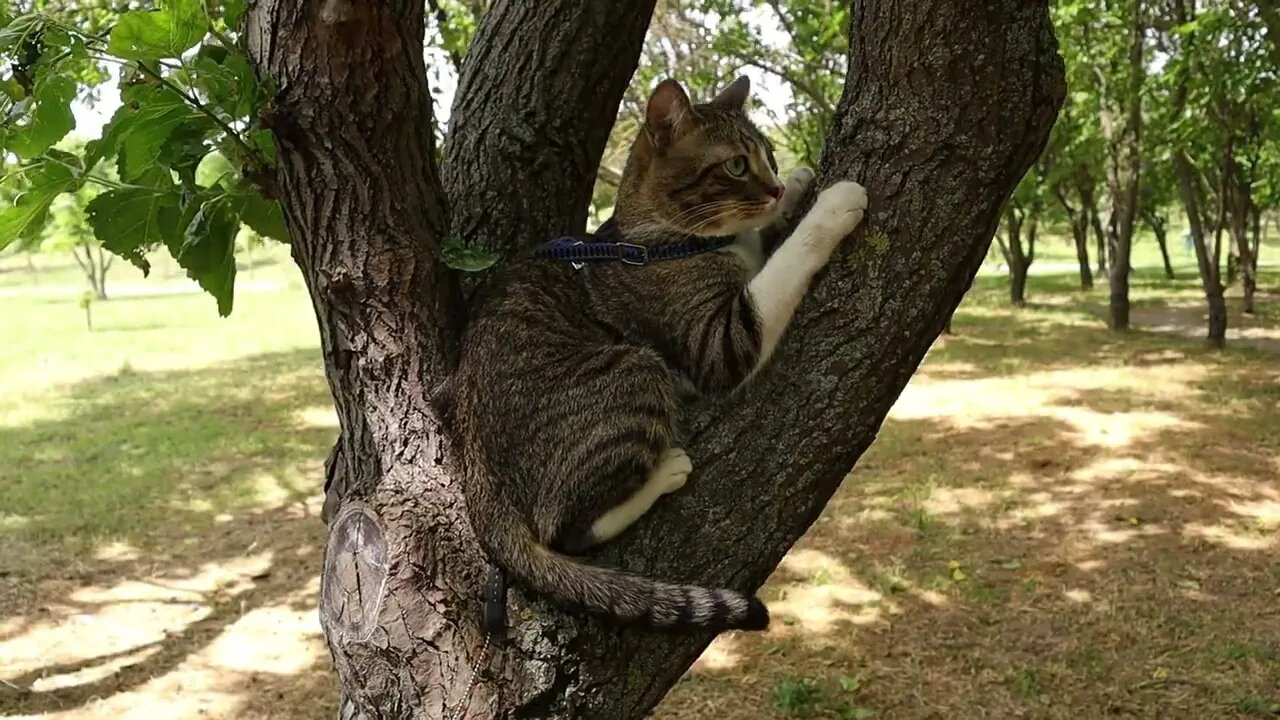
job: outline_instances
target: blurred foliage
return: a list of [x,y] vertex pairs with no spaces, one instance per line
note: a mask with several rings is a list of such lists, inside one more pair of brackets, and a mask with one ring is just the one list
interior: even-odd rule
[[[17,241],[28,247],[44,236],[59,196],[77,197],[96,242],[147,273],[149,252],[166,251],[216,298],[220,313],[230,313],[234,289],[236,237],[245,226],[256,236],[288,242],[282,209],[273,198],[275,143],[259,117],[270,105],[274,90],[255,74],[239,43],[244,0],[17,0],[0,9],[0,226],[0,249]],[[1276,60],[1280,55],[1280,38],[1268,34],[1272,5],[1233,0],[1198,5],[1191,0],[1146,0],[1142,6],[1148,73],[1142,84],[1141,204],[1143,216],[1163,217],[1179,202],[1169,163],[1175,149],[1194,157],[1209,207],[1224,184],[1245,191],[1260,214],[1280,204],[1280,114]],[[704,100],[744,72],[755,79],[750,107],[773,139],[781,168],[820,164],[824,140],[843,89],[851,3],[832,0],[659,0],[634,80],[626,94],[599,173],[593,204],[597,220],[609,213],[646,96],[662,77],[677,77],[696,100]],[[1069,95],[1044,154],[1014,194],[1017,207],[1053,223],[1109,205],[1105,180],[1108,152],[1100,120],[1126,89],[1125,20],[1134,0],[1056,0],[1051,6],[1068,75]],[[448,100],[489,4],[487,0],[426,0],[426,51],[438,137],[447,143]],[[73,103],[103,103],[108,87],[121,103],[100,134],[74,149],[59,143],[74,131]],[[1230,178],[1222,160],[1231,156]]]

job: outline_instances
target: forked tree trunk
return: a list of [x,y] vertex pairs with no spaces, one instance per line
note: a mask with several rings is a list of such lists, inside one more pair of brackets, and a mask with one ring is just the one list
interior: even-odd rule
[[[93,295],[96,300],[108,300],[105,288],[105,269],[101,249],[95,257],[94,248],[87,244],[72,246],[72,254],[83,273]],[[80,254],[83,249],[83,258]]]
[[1024,224],[1031,228],[1031,235],[1034,236],[1034,220],[1029,218],[1011,202],[1005,210],[1003,226],[1006,234],[1006,240],[999,241],[999,247],[1009,271],[1010,285],[1010,301],[1016,307],[1024,307],[1026,282],[1031,259],[1022,242]]
[[1161,254],[1166,280],[1176,280],[1167,245],[1168,217],[1157,212],[1147,212],[1145,216],[1145,220],[1155,236]]
[[1073,206],[1068,197],[1067,187],[1055,186],[1055,194],[1068,217],[1079,266],[1079,274],[1082,290],[1087,291],[1092,289],[1093,283],[1093,277],[1089,257],[1088,241],[1090,217],[1087,206],[1083,201],[1079,207]]
[[[652,4],[617,0],[495,0],[464,63],[443,185],[434,165],[428,91],[422,60],[423,4],[408,0],[299,2],[259,0],[248,13],[250,54],[281,90],[269,119],[279,142],[279,181],[297,259],[317,310],[328,376],[341,422],[341,435],[327,466],[329,537],[321,588],[321,620],[344,690],[341,718],[490,718],[641,718],[657,703],[711,638],[620,629],[596,619],[562,613],[513,589],[506,640],[486,653],[479,621],[483,562],[469,527],[429,394],[450,363],[461,315],[460,280],[440,261],[443,238],[479,239],[506,251],[582,225],[589,190],[616,107],[636,63]],[[854,177],[870,188],[869,216],[807,298],[770,371],[736,401],[697,413],[686,445],[696,468],[690,482],[596,559],[666,578],[749,589],[758,587],[814,519],[875,434],[895,399],[968,288],[989,246],[1000,208],[1044,145],[1065,88],[1045,1],[999,0],[988,3],[864,0],[852,8],[850,71],[819,174],[819,185]],[[861,241],[867,231],[887,238],[874,249]],[[917,68],[920,82],[903,83],[902,67]],[[472,664],[480,666],[477,687],[469,683]]]

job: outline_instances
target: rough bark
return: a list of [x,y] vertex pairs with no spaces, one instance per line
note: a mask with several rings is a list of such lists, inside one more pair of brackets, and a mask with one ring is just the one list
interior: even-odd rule
[[[711,639],[614,628],[602,621],[559,612],[512,590],[507,638],[487,653],[478,620],[483,569],[427,396],[449,363],[461,307],[457,279],[439,261],[446,225],[445,194],[432,163],[430,108],[421,53],[422,5],[404,1],[327,0],[326,5],[260,0],[248,14],[249,48],[259,68],[273,76],[281,91],[270,121],[280,144],[279,182],[298,261],[316,308],[342,435],[328,464],[332,520],[321,588],[321,619],[345,691],[340,717],[349,718],[496,718],[639,718],[653,707]],[[1043,147],[1065,88],[1045,3],[1005,0],[984,4],[867,0],[854,6],[849,76],[820,170],[819,185],[854,177],[868,186],[873,203],[865,224],[813,289],[769,371],[735,402],[692,412],[687,447],[696,465],[689,487],[668,499],[597,560],[676,580],[754,588],[760,585],[821,509],[875,434],[897,396],[973,280],[1011,190]],[[595,165],[641,40],[647,10],[619,0],[519,2],[494,2],[466,61],[444,173],[457,237],[505,250],[581,226]],[[867,231],[887,238],[878,251],[859,241]],[[473,663],[480,668],[475,689],[468,683]]]
[[558,2],[494,2],[486,13],[468,55],[451,112],[443,175],[452,211],[452,232],[462,242],[504,252],[561,234],[583,231],[587,219],[594,179],[622,98],[636,66],[655,1]]

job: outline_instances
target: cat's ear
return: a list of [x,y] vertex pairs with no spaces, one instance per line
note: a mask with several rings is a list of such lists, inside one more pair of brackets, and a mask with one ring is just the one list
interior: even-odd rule
[[669,143],[679,132],[682,124],[686,122],[692,110],[690,100],[681,85],[675,79],[665,79],[657,86],[650,97],[645,110],[645,129],[658,145]]
[[742,110],[750,90],[750,81],[746,75],[739,77],[732,83],[724,89],[712,100],[712,104],[736,110]]

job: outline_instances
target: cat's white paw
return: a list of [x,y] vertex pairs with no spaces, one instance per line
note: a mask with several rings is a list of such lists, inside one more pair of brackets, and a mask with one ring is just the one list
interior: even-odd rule
[[781,216],[786,217],[792,216],[816,177],[814,171],[806,167],[799,167],[792,171],[785,182],[785,191],[782,201]]
[[692,469],[691,459],[683,449],[677,448],[670,448],[663,453],[650,479],[653,488],[662,494],[671,493],[683,488]]
[[811,218],[824,235],[837,241],[850,234],[862,219],[868,206],[868,198],[865,188],[854,181],[841,181],[823,190],[818,197],[806,220]]

